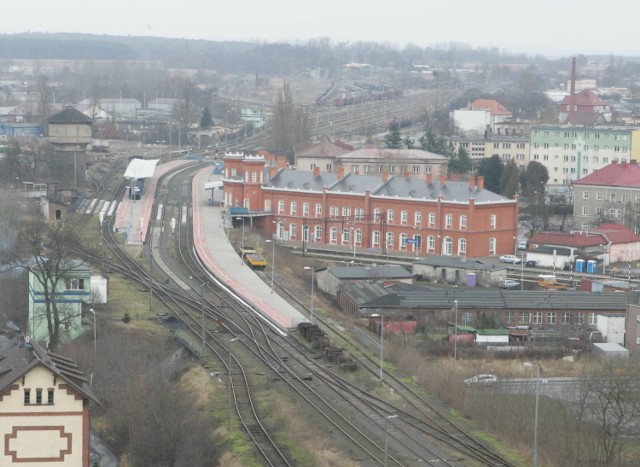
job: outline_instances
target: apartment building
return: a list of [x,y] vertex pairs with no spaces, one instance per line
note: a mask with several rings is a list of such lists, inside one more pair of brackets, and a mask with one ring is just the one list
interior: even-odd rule
[[481,136],[475,137],[465,137],[453,136],[446,139],[447,142],[452,145],[455,151],[461,148],[465,149],[472,160],[476,163],[483,159],[494,155],[498,155],[504,164],[513,160],[520,168],[525,168],[529,160],[529,140],[528,136],[503,136],[494,134],[488,137]]
[[591,229],[605,222],[610,222],[624,225],[633,231],[638,232],[640,217],[638,210],[640,203],[640,165],[633,159],[631,162],[614,162],[578,180],[573,182],[574,192],[574,225],[582,230]]
[[575,181],[592,173],[614,162],[624,163],[640,158],[640,130],[627,127],[599,126],[591,127],[581,126],[541,125],[532,127],[530,135],[530,161],[536,161],[545,166],[549,172],[549,178],[548,185],[570,185]]

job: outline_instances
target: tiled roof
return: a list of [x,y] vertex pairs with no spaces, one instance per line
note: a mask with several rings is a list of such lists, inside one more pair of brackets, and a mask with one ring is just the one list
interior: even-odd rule
[[360,266],[342,267],[329,267],[328,271],[339,279],[348,280],[363,280],[376,279],[380,280],[385,279],[408,279],[412,278],[412,274],[403,267],[398,265],[381,265],[383,266],[364,267]]
[[600,234],[591,231],[587,232],[577,232],[573,233],[561,232],[537,232],[529,239],[529,244],[549,245],[579,248],[583,248],[591,246],[598,246],[608,243],[606,239]]
[[0,352],[0,394],[17,380],[38,365],[44,366],[56,376],[61,378],[79,393],[97,403],[99,402],[89,387],[89,381],[71,359],[46,350],[34,342],[27,344],[17,338],[9,342],[9,347]]
[[598,246],[608,244],[620,244],[636,242],[640,242],[640,237],[623,225],[615,224],[604,224],[590,231],[582,231],[569,233],[563,232],[536,232],[529,241],[530,244],[550,245],[579,248]]
[[489,110],[492,115],[512,115],[512,113],[501,104],[497,101],[492,99],[475,99],[469,106],[473,109],[478,109]]
[[374,164],[376,161],[401,160],[414,160],[418,161],[431,160],[436,160],[445,162],[449,159],[444,155],[433,153],[419,149],[400,149],[378,148],[364,148],[357,150],[344,153],[337,157],[338,161],[342,159],[361,159],[370,161]]
[[640,187],[640,166],[634,162],[628,163],[618,163],[614,162],[572,183],[575,185],[593,185],[619,187],[631,187],[633,188]]
[[494,263],[489,264],[479,260],[474,260],[468,259],[464,260],[461,258],[450,256],[436,256],[434,255],[415,260],[415,264],[422,264],[435,267],[439,267],[456,268],[466,270],[477,270],[500,269],[505,269],[504,265],[496,267]]
[[74,107],[68,106],[61,111],[49,117],[48,122],[51,123],[91,123],[94,121],[92,119],[78,110]]
[[[441,185],[439,180],[428,183],[423,179],[390,176],[385,183],[381,176],[363,175],[348,173],[340,180],[335,173],[321,173],[316,178],[311,171],[302,171],[280,170],[276,175],[264,184],[264,188],[286,189],[290,190],[322,192],[325,186],[329,192],[363,194],[369,190],[372,196],[411,199],[419,199],[435,201],[440,197],[445,201],[466,203],[469,199],[474,198],[476,204],[488,203],[516,202],[485,189],[479,189],[477,185],[471,186],[468,181],[454,181],[450,180]],[[269,173],[265,172],[265,180]]]
[[319,143],[302,144],[295,147],[294,150],[296,157],[326,157],[331,158],[354,150],[352,146],[339,142],[323,141]]
[[[585,89],[575,94],[575,105],[580,106],[607,106],[610,104],[608,102],[601,98],[590,89]],[[566,95],[562,100],[561,105],[569,105],[571,97]]]
[[603,224],[597,227],[594,231],[603,234],[612,244],[618,244],[640,242],[640,236],[636,235],[633,231],[621,224],[611,224]]
[[[438,288],[426,289],[417,287],[412,290],[397,290],[362,305],[363,308],[374,309],[373,313],[377,312],[376,308],[403,309],[445,309],[454,307],[454,300],[458,300],[458,309],[491,309],[556,310],[606,310],[623,312],[626,308],[629,298],[626,294],[612,292],[598,293],[578,291],[529,291],[473,288],[442,289]],[[638,293],[634,291],[631,300],[638,301]],[[365,314],[369,312],[362,310]]]

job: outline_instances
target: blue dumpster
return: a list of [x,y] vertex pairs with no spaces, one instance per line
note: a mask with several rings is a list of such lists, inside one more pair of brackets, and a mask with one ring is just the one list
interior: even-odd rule
[[584,272],[585,268],[585,260],[583,259],[577,259],[576,262],[575,267],[575,271],[579,273],[580,273]]
[[587,262],[587,273],[595,274],[597,271],[597,262],[594,260],[590,260],[588,261]]

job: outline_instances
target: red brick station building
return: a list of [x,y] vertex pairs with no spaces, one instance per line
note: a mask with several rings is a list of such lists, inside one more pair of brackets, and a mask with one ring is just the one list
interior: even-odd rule
[[298,171],[276,166],[266,154],[254,155],[229,153],[224,156],[224,206],[236,217],[243,217],[267,237],[309,245],[338,246],[390,253],[405,253],[415,255],[439,255],[473,257],[507,254],[514,251],[518,220],[518,202],[484,189],[484,177],[461,180],[440,177],[436,179],[428,172],[423,179],[411,178],[406,173],[399,176],[346,173],[343,167],[337,167],[336,173],[320,173],[317,166],[313,171]]

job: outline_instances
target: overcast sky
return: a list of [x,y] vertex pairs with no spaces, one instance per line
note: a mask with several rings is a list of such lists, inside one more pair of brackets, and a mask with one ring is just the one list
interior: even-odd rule
[[474,47],[494,46],[512,52],[540,53],[552,57],[584,53],[599,53],[619,55],[640,55],[640,48],[635,47],[635,32],[640,11],[640,2],[633,0],[538,0],[534,1],[510,0],[402,0],[389,2],[354,0],[154,0],[110,0],[99,2],[83,0],[23,0],[13,3],[0,31],[4,33],[29,32],[79,32],[101,34],[170,37],[216,40],[305,41],[310,38],[328,37],[336,41],[364,41],[387,42],[402,46],[412,43],[422,47],[449,42],[465,43]]

